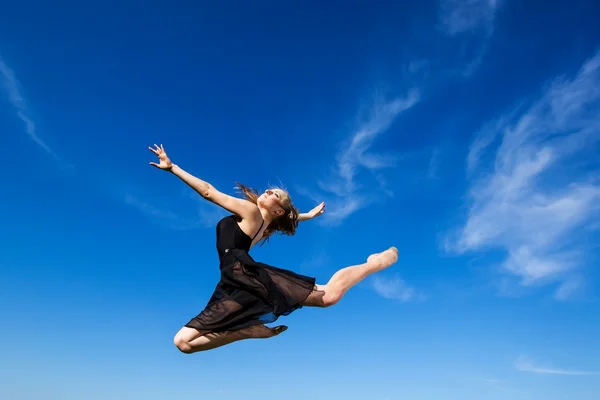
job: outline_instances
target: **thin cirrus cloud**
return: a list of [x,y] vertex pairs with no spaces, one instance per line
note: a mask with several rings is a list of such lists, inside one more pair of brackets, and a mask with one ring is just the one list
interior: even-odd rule
[[377,294],[384,298],[391,300],[396,300],[402,302],[406,302],[423,297],[417,293],[416,289],[408,285],[404,280],[399,277],[394,277],[388,278],[377,275],[374,275],[370,280],[370,286]]
[[32,140],[56,160],[61,161],[57,155],[37,134],[35,121],[30,115],[25,99],[21,92],[20,85],[15,73],[4,61],[0,55],[0,75],[2,79],[2,85],[10,103],[15,108],[17,115],[25,125],[25,131]]
[[465,222],[445,242],[446,249],[460,253],[497,249],[504,251],[507,257],[502,264],[502,271],[519,279],[521,285],[529,286],[558,283],[554,297],[563,301],[578,291],[583,282],[581,270],[593,255],[594,248],[589,242],[596,232],[600,215],[600,169],[595,161],[597,145],[600,139],[600,51],[585,62],[572,79],[562,76],[553,80],[533,104],[521,104],[506,114],[488,123],[475,135],[467,159],[467,171],[471,181],[468,197],[468,214]]
[[473,74],[481,64],[487,52],[491,36],[494,31],[497,14],[501,4],[500,0],[441,0],[438,12],[439,18],[439,29],[447,36],[451,38],[458,36],[462,38],[466,34],[474,35],[478,39],[473,41],[473,45],[469,46],[462,42],[456,52],[458,54],[466,53],[468,55],[459,72],[462,76],[467,77]]
[[577,370],[557,368],[549,366],[536,365],[535,361],[531,360],[528,356],[521,355],[523,356],[518,357],[514,364],[516,369],[522,372],[527,372],[541,374],[557,375],[580,376],[587,376],[600,375],[600,371],[591,371]]
[[480,29],[487,31],[492,31],[496,13],[500,5],[500,0],[441,0],[439,8],[440,27],[447,35],[455,35]]
[[226,211],[219,207],[206,201],[190,189],[184,191],[180,197],[176,198],[177,206],[173,207],[180,211],[176,213],[164,207],[159,207],[152,203],[142,200],[137,196],[128,191],[124,197],[125,204],[136,209],[143,214],[165,228],[176,230],[191,230],[212,227],[223,217],[227,215]]
[[128,205],[136,209],[141,213],[151,218],[161,222],[165,227],[176,230],[187,230],[199,227],[196,221],[186,220],[173,212],[172,211],[159,208],[154,205],[141,200],[138,198],[130,194],[126,194],[124,200],[126,205]]
[[[126,190],[122,191],[114,188],[119,186],[112,183],[101,184],[103,196],[110,192],[109,197],[120,199],[123,203],[136,209],[140,212],[170,228],[175,229],[193,229],[199,227],[203,227],[209,224],[214,224],[215,219],[218,215],[213,212],[202,207],[198,208],[198,214],[196,218],[189,219],[185,219],[177,215],[170,211],[161,209],[145,201],[141,201]],[[3,88],[9,102],[14,108],[18,117],[25,125],[25,133],[41,148],[65,167],[73,168],[73,165],[68,165],[58,156],[56,152],[43,141],[38,134],[36,128],[36,124],[31,114],[24,96],[21,89],[21,85],[13,69],[9,67],[0,55],[0,71],[1,87]],[[96,179],[94,186],[95,189],[102,180]]]
[[[321,190],[333,197],[328,201],[328,210],[320,220],[327,224],[339,224],[346,218],[355,212],[371,204],[370,194],[377,190],[384,189],[389,195],[384,177],[379,174],[381,170],[395,166],[398,160],[398,156],[394,154],[385,154],[374,151],[372,148],[378,137],[385,133],[398,116],[415,105],[420,99],[419,91],[415,89],[408,92],[405,96],[396,98],[392,101],[382,102],[373,107],[369,116],[344,142],[339,144],[339,150],[331,167],[331,172],[327,178],[318,181],[318,185]],[[375,180],[371,186],[366,185],[359,177],[360,172],[368,172]],[[320,201],[321,200],[303,188],[298,191]]]

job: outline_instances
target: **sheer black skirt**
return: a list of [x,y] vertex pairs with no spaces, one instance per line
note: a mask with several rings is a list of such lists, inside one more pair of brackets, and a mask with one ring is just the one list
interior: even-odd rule
[[221,278],[205,308],[200,314],[190,320],[185,326],[202,331],[216,332],[237,330],[256,325],[274,322],[281,315],[288,315],[297,309],[301,308],[303,303],[315,288],[315,278],[306,276],[258,262],[254,261],[248,253],[242,250],[231,249],[221,258]]

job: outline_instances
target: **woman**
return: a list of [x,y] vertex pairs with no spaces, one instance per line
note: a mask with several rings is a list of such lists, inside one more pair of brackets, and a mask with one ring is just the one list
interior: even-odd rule
[[370,274],[388,267],[397,261],[398,251],[394,247],[368,257],[366,263],[338,270],[325,285],[315,284],[315,278],[301,275],[262,263],[254,261],[248,253],[256,243],[267,240],[274,232],[293,235],[299,221],[313,218],[324,212],[324,202],[306,214],[301,214],[295,209],[287,192],[278,188],[268,190],[260,195],[243,185],[238,185],[245,198],[238,198],[222,193],[210,184],[190,174],[171,162],[164,148],[155,144],[150,150],[159,157],[159,163],[149,162],[152,166],[170,172],[179,178],[206,199],[228,210],[232,215],[223,218],[217,225],[217,248],[220,260],[221,278],[205,308],[199,315],[191,319],[175,336],[174,342],[180,351],[188,354],[211,349],[239,340],[253,338],[270,338],[286,330],[286,325],[269,328],[263,324],[273,322],[281,315],[286,315],[303,306],[328,307],[337,303],[348,290]]

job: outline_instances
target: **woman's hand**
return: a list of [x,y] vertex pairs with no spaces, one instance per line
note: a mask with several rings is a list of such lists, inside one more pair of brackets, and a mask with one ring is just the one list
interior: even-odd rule
[[322,202],[314,208],[307,213],[309,217],[311,219],[321,215],[325,212],[325,202]]
[[163,170],[169,171],[172,169],[173,165],[171,161],[168,157],[162,143],[160,147],[154,143],[155,148],[149,147],[152,152],[157,155],[159,159],[159,163],[151,162],[149,164]]

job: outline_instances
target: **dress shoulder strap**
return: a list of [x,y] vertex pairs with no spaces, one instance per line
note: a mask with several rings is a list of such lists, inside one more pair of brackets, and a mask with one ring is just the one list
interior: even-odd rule
[[261,225],[258,230],[254,236],[255,237],[252,237],[251,241],[255,241],[254,240],[258,235],[261,231],[262,228],[264,224],[264,218],[263,220],[261,216],[262,221]]

